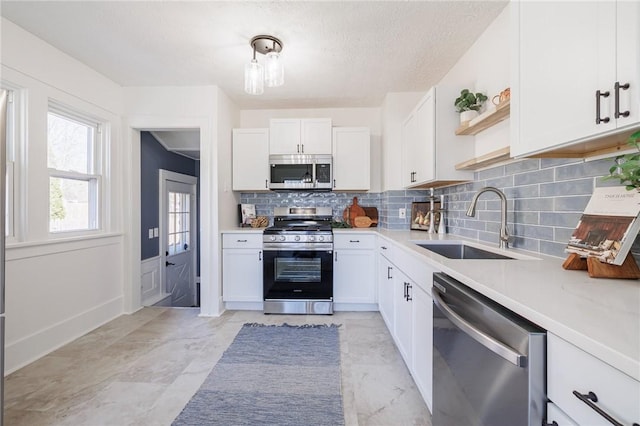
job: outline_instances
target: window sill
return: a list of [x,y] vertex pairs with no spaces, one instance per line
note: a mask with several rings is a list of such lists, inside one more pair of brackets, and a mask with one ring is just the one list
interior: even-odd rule
[[86,249],[96,247],[117,244],[121,243],[121,238],[124,233],[100,233],[100,234],[77,236],[64,238],[59,238],[48,240],[34,241],[15,243],[7,243],[5,257],[7,261],[43,256],[59,253]]

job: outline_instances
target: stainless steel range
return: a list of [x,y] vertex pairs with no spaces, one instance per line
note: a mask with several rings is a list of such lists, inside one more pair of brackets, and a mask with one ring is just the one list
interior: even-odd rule
[[331,207],[286,207],[274,209],[274,226],[265,229],[263,236],[263,292],[265,313],[296,314],[333,314],[333,236],[331,228]]

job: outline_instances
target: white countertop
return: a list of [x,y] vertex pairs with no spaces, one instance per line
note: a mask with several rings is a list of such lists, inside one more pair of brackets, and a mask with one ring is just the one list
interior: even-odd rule
[[[562,268],[563,259],[515,249],[501,250],[495,245],[482,244],[453,235],[446,235],[442,239],[438,235],[417,231],[394,231],[379,229],[378,233],[410,252],[418,254],[428,262],[456,279],[551,332],[622,371],[635,379],[640,381],[640,280],[601,279],[590,278],[586,271],[569,271]],[[527,260],[462,260],[448,259],[418,246],[413,241],[444,240],[461,240],[467,244],[514,256],[534,257]]]
[[[485,244],[454,235],[440,235],[417,231],[400,231],[372,228],[349,229],[335,228],[333,233],[373,233],[388,239],[403,249],[506,307],[636,379],[640,381],[640,280],[602,279],[590,278],[586,271],[567,271],[562,268],[563,259],[515,249],[499,250],[496,245]],[[510,260],[462,260],[448,259],[418,246],[413,241],[458,240],[470,245],[524,259]],[[260,232],[264,229],[239,228],[222,232]]]

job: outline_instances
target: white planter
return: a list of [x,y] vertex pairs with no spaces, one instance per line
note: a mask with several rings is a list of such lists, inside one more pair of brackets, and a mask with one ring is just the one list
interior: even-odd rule
[[468,122],[479,115],[478,111],[472,110],[468,110],[460,113],[460,123],[461,125],[468,124]]

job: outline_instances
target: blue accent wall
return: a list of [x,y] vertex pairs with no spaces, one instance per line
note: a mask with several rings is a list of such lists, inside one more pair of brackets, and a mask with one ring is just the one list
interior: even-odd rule
[[162,169],[192,176],[199,176],[199,162],[175,153],[168,151],[148,132],[141,132],[141,261],[159,255],[159,237],[149,239],[148,229],[159,227],[159,170]]

